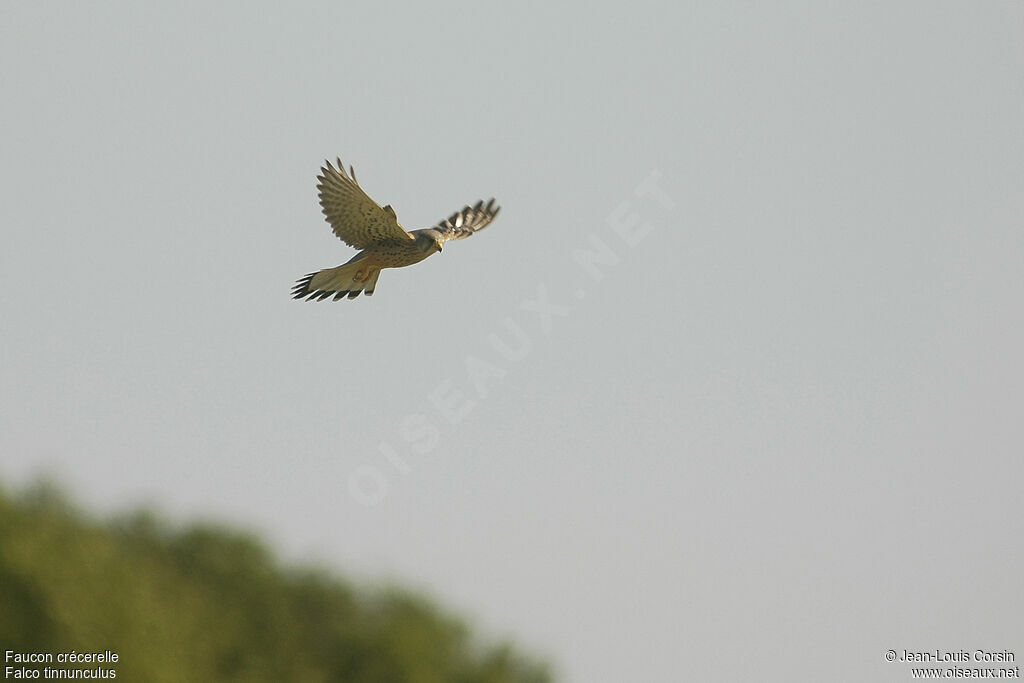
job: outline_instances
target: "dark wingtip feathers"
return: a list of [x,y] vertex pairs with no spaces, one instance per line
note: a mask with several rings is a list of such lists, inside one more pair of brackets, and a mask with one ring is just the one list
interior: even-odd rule
[[310,273],[305,276],[296,282],[292,289],[292,297],[297,300],[305,297],[310,294],[309,286],[312,279],[315,275],[315,273]]
[[[296,300],[317,301],[321,301],[333,296],[333,301],[337,301],[344,298],[353,299],[359,296],[363,292],[360,290],[345,290],[341,291],[327,290],[310,290],[310,284],[316,273],[310,273],[296,282],[291,291],[292,298]],[[367,296],[372,295],[373,291],[366,291]]]

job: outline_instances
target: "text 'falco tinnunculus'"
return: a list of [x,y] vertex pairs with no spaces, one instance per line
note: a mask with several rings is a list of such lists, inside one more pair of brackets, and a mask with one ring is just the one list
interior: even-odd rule
[[453,214],[433,227],[408,232],[398,222],[395,212],[390,205],[381,207],[360,188],[351,165],[347,174],[339,158],[336,169],[328,160],[318,176],[319,197],[322,210],[336,235],[345,242],[361,251],[345,264],[306,275],[296,283],[292,290],[293,298],[319,301],[331,296],[336,300],[346,297],[352,299],[364,292],[368,296],[373,294],[381,269],[396,268],[415,264],[440,251],[445,241],[465,238],[489,225],[500,211],[493,198],[485,204],[482,200]]

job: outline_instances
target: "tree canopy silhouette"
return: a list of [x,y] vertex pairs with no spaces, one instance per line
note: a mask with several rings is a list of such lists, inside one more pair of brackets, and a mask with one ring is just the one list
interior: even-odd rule
[[[0,652],[116,652],[119,661],[101,666],[116,670],[117,679],[132,681],[322,682],[369,683],[549,683],[547,668],[525,657],[506,644],[481,645],[463,623],[417,595],[399,589],[360,591],[342,579],[321,570],[284,567],[256,536],[205,523],[175,530],[148,511],[100,522],[88,518],[51,487],[42,486],[14,496],[0,491]],[[97,664],[82,664],[63,668],[94,668]]]

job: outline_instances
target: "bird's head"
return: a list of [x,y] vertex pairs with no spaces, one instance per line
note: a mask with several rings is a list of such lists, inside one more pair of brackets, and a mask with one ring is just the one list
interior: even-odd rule
[[418,230],[413,233],[418,241],[419,248],[428,254],[442,251],[442,247],[445,240],[443,235],[437,229],[425,229],[423,230]]

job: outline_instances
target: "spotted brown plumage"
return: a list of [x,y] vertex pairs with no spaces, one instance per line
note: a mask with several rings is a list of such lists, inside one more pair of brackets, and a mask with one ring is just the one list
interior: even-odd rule
[[297,281],[292,290],[293,298],[319,301],[331,297],[335,300],[357,297],[361,293],[372,296],[381,269],[403,267],[417,263],[442,249],[443,242],[465,238],[490,224],[500,210],[492,198],[485,204],[482,200],[453,214],[433,227],[408,232],[400,224],[391,205],[381,207],[361,189],[351,165],[347,174],[339,158],[336,169],[328,160],[321,169],[317,186],[323,213],[337,236],[345,242],[361,251],[345,264],[309,274]]

